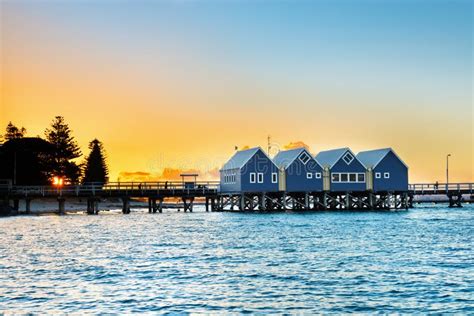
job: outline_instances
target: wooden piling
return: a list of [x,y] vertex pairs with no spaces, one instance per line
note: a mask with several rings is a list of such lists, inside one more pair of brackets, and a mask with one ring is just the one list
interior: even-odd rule
[[26,200],[25,198],[25,214],[30,214],[31,210],[31,199],[27,198]]
[[64,215],[65,213],[65,198],[61,197],[60,197],[57,199],[58,203],[58,214],[60,215]]
[[130,209],[130,199],[127,197],[123,197],[125,198],[122,198],[123,205],[122,210],[123,214],[130,214],[131,210]]

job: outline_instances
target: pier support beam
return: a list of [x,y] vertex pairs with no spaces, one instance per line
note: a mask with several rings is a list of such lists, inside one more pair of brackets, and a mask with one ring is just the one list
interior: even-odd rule
[[130,214],[130,199],[127,197],[123,197],[125,198],[122,198],[123,205],[122,210],[123,214]]
[[155,205],[155,209],[157,206],[157,209],[159,213],[162,213],[163,209],[163,203],[164,199],[163,198],[159,198],[158,201],[158,205],[156,206],[156,203]]
[[188,212],[187,211],[191,212],[193,211],[193,207],[194,197],[190,197],[188,198],[184,197],[182,198],[183,204],[184,212]]
[[449,201],[449,207],[451,208],[460,207],[458,208],[462,207],[462,203],[463,197],[462,199],[462,194],[450,194],[448,195]]
[[266,209],[266,205],[265,201],[266,197],[265,193],[262,193],[260,197],[259,206],[259,210],[261,211],[265,211]]
[[58,200],[58,214],[60,215],[64,215],[65,213],[65,199],[66,198],[60,197],[56,200]]
[[150,198],[148,198],[148,212],[151,213],[152,213],[153,209],[152,206],[152,199]]
[[90,215],[97,215],[99,211],[98,208],[99,199],[95,197],[89,197],[87,200],[87,214]]
[[31,199],[27,198],[26,200],[25,198],[25,214],[30,214],[31,210]]
[[19,201],[18,199],[14,199],[13,202],[13,210],[16,212],[20,211],[19,210]]

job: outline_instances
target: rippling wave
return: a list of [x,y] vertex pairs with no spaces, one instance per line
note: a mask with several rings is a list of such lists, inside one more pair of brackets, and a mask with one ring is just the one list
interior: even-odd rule
[[125,215],[117,213],[111,216],[21,216],[0,219],[0,312],[89,312],[93,313],[112,312],[132,313],[145,312],[203,312],[208,313],[231,312],[291,313],[332,312],[440,312],[474,313],[474,209],[472,205],[459,209],[428,207],[402,212],[321,212],[301,214],[268,214],[208,213],[203,212],[181,213],[170,210],[160,214],[149,214],[143,211]]

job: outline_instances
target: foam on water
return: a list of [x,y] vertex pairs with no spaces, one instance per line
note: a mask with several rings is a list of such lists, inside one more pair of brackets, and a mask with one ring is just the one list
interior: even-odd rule
[[0,219],[0,311],[22,312],[142,312],[146,311],[173,312],[359,312],[474,312],[474,209],[473,205],[458,209],[425,207],[402,212],[325,212],[301,214],[249,214],[227,213],[179,213],[171,210],[161,214],[138,213],[91,216],[25,216]]

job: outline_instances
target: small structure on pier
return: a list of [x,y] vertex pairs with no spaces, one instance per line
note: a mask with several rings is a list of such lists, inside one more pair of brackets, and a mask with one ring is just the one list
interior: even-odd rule
[[220,171],[220,192],[226,193],[229,192],[276,192],[279,190],[278,183],[278,168],[260,147],[238,151],[234,154],[228,162],[226,162]]
[[408,191],[408,167],[398,155],[390,148],[385,148],[383,149],[372,150],[359,152],[356,157],[364,164],[367,169],[367,189],[377,192],[392,191]]
[[322,175],[323,171],[322,167],[305,148],[297,148],[285,151],[281,151],[274,157],[273,162],[279,167],[279,187],[280,191],[293,192],[315,192],[323,190],[323,179]]
[[366,191],[366,167],[359,161],[354,153],[347,147],[345,148],[336,149],[320,152],[315,158],[317,162],[325,168],[324,177],[324,191],[340,192]]
[[[180,176],[182,179],[183,187],[186,188],[190,189],[194,189],[195,186],[197,181],[198,174],[194,173],[184,173],[180,174]],[[194,181],[191,181],[192,180]]]

